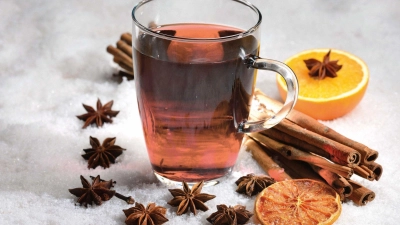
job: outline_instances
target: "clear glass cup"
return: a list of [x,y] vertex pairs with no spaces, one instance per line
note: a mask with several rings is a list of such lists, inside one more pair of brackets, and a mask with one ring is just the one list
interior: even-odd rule
[[[132,41],[135,81],[138,105],[148,153],[154,172],[158,179],[166,183],[186,182],[191,183],[205,181],[209,184],[217,183],[217,179],[230,173],[237,159],[244,133],[261,131],[277,124],[288,114],[297,100],[298,86],[296,77],[289,67],[280,62],[259,57],[261,13],[256,7],[247,1],[235,0],[146,0],[137,4],[132,11],[133,25]],[[258,69],[274,71],[282,75],[287,83],[288,95],[283,107],[277,114],[268,119],[260,121],[248,121]]]

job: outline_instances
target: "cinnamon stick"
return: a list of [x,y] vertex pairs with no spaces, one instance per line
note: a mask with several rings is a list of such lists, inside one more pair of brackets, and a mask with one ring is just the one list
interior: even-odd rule
[[132,35],[129,33],[123,33],[120,38],[122,40],[127,43],[127,44],[132,46]]
[[324,182],[326,181],[320,177],[311,167],[308,163],[302,161],[294,160],[290,160],[277,153],[273,151],[268,150],[267,148],[263,148],[264,151],[274,159],[282,166],[285,170],[293,179],[297,179],[306,178],[320,181]]
[[368,170],[364,170],[366,169],[360,166],[357,166],[353,168],[356,175],[357,175],[363,178],[367,179],[371,181],[375,179],[373,175],[372,170],[371,172],[368,168]]
[[343,202],[344,198],[349,196],[352,194],[353,188],[347,180],[341,176],[328,170],[321,168],[317,166],[311,165],[312,168],[337,192],[340,196]]
[[263,134],[273,139],[281,142],[287,144],[292,145],[292,146],[302,150],[314,153],[318,155],[329,159],[330,158],[330,154],[323,150],[315,146],[296,138],[291,136],[290,135],[279,130],[274,128],[271,128],[260,132]]
[[281,181],[285,180],[292,179],[285,171],[285,170],[275,163],[267,153],[263,151],[261,147],[253,140],[249,138],[245,137],[244,142],[243,141],[245,148],[246,146],[246,151],[249,151],[257,162],[266,173],[277,181]]
[[116,63],[123,69],[132,74],[133,76],[133,68],[131,66],[127,65],[119,58],[118,57],[114,57],[113,60]]
[[121,40],[119,40],[116,45],[117,45],[117,48],[121,50],[126,54],[132,58],[132,46],[127,44],[127,43]]
[[372,162],[366,165],[373,173],[376,181],[378,181],[380,178],[382,174],[383,170],[382,166],[378,163],[374,162]]
[[133,68],[133,62],[131,57],[130,57],[121,50],[112,46],[113,45],[109,45],[107,48],[107,52],[111,54],[116,58],[120,59],[125,65],[130,66]]
[[[366,165],[371,162],[376,160],[378,156],[378,152],[362,144],[344,136],[329,127],[324,125],[311,117],[300,112],[296,110],[292,110],[288,115],[286,120],[289,120],[297,124],[302,127],[335,141],[354,149],[361,154],[360,159],[361,163]],[[262,92],[258,89],[256,89],[254,95],[257,100],[266,105],[272,108],[276,112],[282,107],[282,103],[279,102],[268,97]]]
[[352,180],[348,180],[348,182],[352,185],[353,189],[353,191],[351,195],[348,198],[351,200],[356,204],[360,206],[365,205],[369,202],[371,202],[375,197],[375,193],[369,189],[356,182]]
[[298,160],[306,162],[324,168],[333,172],[341,175],[346,178],[350,178],[353,174],[353,170],[351,168],[330,162],[324,158],[302,151],[292,146],[284,144],[270,138],[259,133],[252,133],[250,134],[246,134],[256,140],[261,144],[269,149],[273,150],[279,153],[284,157],[290,160]]
[[275,128],[290,135],[306,142],[317,147],[326,151],[330,155],[329,159],[341,165],[345,165],[351,167],[359,164],[360,160],[360,153],[353,149],[349,147],[334,141],[311,131],[303,128],[296,124],[288,120],[283,120],[275,126]]

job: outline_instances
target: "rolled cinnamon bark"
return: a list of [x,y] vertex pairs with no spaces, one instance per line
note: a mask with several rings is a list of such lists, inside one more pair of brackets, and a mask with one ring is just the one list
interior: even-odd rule
[[120,38],[122,40],[127,43],[127,44],[132,46],[132,35],[129,33],[123,33]]
[[265,148],[262,149],[265,151],[274,159],[276,159],[280,164],[287,172],[293,179],[299,179],[306,178],[320,181],[324,182],[326,181],[320,177],[311,167],[308,163],[302,161],[294,160],[290,160],[277,153],[273,151],[271,151]]
[[352,194],[353,188],[349,182],[343,177],[337,174],[325,169],[321,168],[317,166],[311,165],[311,166],[331,187],[336,190],[336,191],[340,196],[343,202],[344,198],[349,196]]
[[[289,120],[295,123],[304,128],[328,138],[335,141],[354,149],[360,154],[360,159],[361,163],[366,165],[373,161],[375,161],[378,156],[378,152],[362,144],[344,136],[332,129],[324,125],[311,117],[300,112],[296,110],[292,110],[287,116],[285,120]],[[268,105],[275,113],[282,107],[282,103],[279,102],[268,97],[262,92],[258,89],[256,89],[254,95],[256,99],[262,103]]]
[[375,197],[375,193],[369,189],[356,182],[352,180],[348,180],[348,182],[352,185],[353,189],[353,191],[351,195],[348,198],[351,200],[356,204],[360,206],[365,205],[369,202],[371,202]]
[[133,62],[131,57],[130,57],[121,50],[110,45],[107,48],[107,52],[108,52],[114,56],[116,58],[120,59],[124,64],[133,68]]
[[132,58],[132,46],[127,44],[127,43],[121,40],[119,40],[116,45],[117,45],[117,48],[121,50],[130,57]]
[[260,132],[264,135],[269,137],[273,139],[292,146],[304,151],[311,152],[328,159],[330,158],[330,154],[325,151],[324,150],[317,147],[292,136],[279,130],[274,128],[271,128]]
[[352,167],[360,163],[360,153],[353,149],[323,136],[306,129],[288,120],[284,120],[275,126],[275,128],[283,132],[295,137],[308,143],[324,150],[329,154],[332,161],[342,165],[346,165],[347,166]]
[[244,142],[243,142],[247,152],[248,151],[249,151],[257,162],[266,173],[277,181],[281,181],[285,180],[292,179],[285,171],[285,170],[272,160],[270,156],[265,152],[262,149],[255,141],[249,138],[245,137]]
[[351,168],[341,165],[330,162],[324,158],[300,150],[294,147],[277,141],[270,138],[259,133],[252,133],[247,135],[256,140],[261,144],[269,149],[276,151],[284,157],[290,160],[298,160],[306,162],[329,170],[333,172],[341,175],[346,178],[350,178],[353,174],[353,170]]
[[367,179],[371,181],[375,180],[375,176],[373,172],[368,168],[365,166],[357,166],[353,168],[356,175],[357,175],[363,178]]
[[371,170],[373,172],[375,180],[378,181],[380,178],[382,174],[383,170],[382,166],[378,163],[374,162],[372,162],[366,165],[365,166]]

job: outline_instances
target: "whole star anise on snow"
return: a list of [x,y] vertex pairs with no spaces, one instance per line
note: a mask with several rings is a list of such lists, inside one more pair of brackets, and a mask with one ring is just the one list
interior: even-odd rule
[[236,190],[239,193],[244,193],[248,195],[248,196],[252,196],[255,195],[260,192],[265,188],[269,186],[274,183],[276,183],[274,179],[266,175],[259,175],[257,176],[253,174],[248,174],[245,176],[240,177],[235,183],[238,186]]
[[183,190],[179,189],[169,189],[170,193],[172,194],[174,198],[168,202],[169,205],[174,206],[178,206],[177,215],[181,215],[187,212],[189,208],[190,210],[196,216],[196,208],[203,211],[207,211],[208,207],[203,203],[216,197],[215,195],[205,194],[207,193],[201,193],[202,188],[204,184],[204,180],[203,182],[196,183],[191,190],[186,182],[182,182]]
[[81,205],[87,207],[88,204],[92,205],[93,201],[97,205],[101,205],[103,201],[107,201],[114,196],[125,201],[129,204],[134,204],[134,199],[130,196],[127,197],[118,193],[114,190],[110,190],[116,182],[111,180],[107,181],[101,179],[99,175],[96,177],[92,177],[92,185],[81,175],[80,177],[83,188],[79,188],[69,189],[70,193],[78,197],[77,202]]
[[245,206],[239,205],[232,207],[231,206],[227,207],[228,206],[221,204],[223,205],[217,205],[217,212],[212,213],[207,219],[211,224],[218,225],[241,225],[247,223],[249,220],[253,215],[252,213],[247,210]]
[[135,206],[125,210],[123,210],[127,218],[126,217],[125,223],[128,225],[160,225],[168,221],[168,220],[165,216],[166,212],[166,208],[160,206],[156,206],[156,204],[154,203],[150,203],[145,209],[144,205],[140,204],[141,203],[136,203]]
[[81,182],[83,187],[79,188],[69,189],[69,192],[74,195],[80,198],[78,198],[77,202],[86,207],[89,203],[91,206],[93,201],[96,205],[101,205],[102,201],[106,201],[112,198],[115,194],[115,190],[110,190],[110,188],[114,186],[112,180],[108,181],[101,181],[99,176],[96,177],[91,184],[82,176],[80,176]]
[[116,116],[120,112],[111,110],[113,104],[113,100],[107,103],[103,106],[100,100],[101,99],[98,99],[97,104],[97,112],[93,107],[83,104],[82,104],[85,109],[88,112],[86,113],[78,116],[76,117],[86,122],[84,123],[83,128],[85,128],[91,124],[94,123],[98,126],[96,127],[100,127],[102,126],[104,122],[112,123],[112,119],[111,118]]
[[93,147],[88,149],[82,149],[86,152],[81,156],[85,159],[88,160],[88,168],[92,168],[94,169],[99,165],[103,167],[104,168],[108,168],[110,167],[110,163],[115,163],[116,158],[120,155],[122,154],[124,149],[117,145],[114,145],[116,140],[116,138],[115,137],[111,138],[106,138],[101,145],[98,139],[90,136],[90,145]]
[[331,50],[329,50],[327,54],[324,57],[322,62],[312,58],[310,59],[304,60],[306,66],[309,70],[309,75],[314,77],[318,77],[320,79],[324,79],[326,76],[331,77],[335,77],[337,76],[336,72],[340,70],[342,67],[342,65],[338,65],[338,60],[334,61],[330,61],[330,54]]

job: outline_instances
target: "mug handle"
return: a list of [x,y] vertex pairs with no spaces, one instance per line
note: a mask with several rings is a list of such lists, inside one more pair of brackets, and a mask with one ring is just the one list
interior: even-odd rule
[[292,70],[285,64],[281,62],[269,59],[264,59],[257,56],[250,56],[246,59],[246,63],[251,67],[257,69],[267,70],[276,72],[282,76],[286,82],[287,88],[287,96],[282,108],[274,115],[266,120],[254,121],[245,121],[239,124],[238,129],[238,133],[245,133],[256,132],[268,129],[274,126],[284,119],[294,106],[297,100],[298,96],[298,81],[296,76]]

